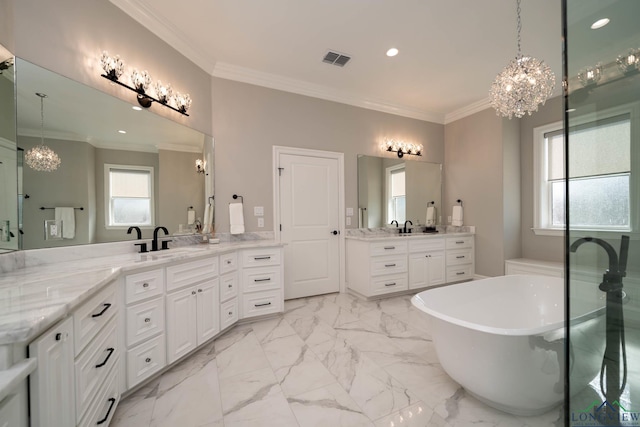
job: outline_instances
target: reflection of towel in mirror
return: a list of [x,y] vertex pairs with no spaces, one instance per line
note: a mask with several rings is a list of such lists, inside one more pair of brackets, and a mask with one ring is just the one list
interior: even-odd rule
[[462,226],[463,224],[463,207],[460,205],[455,205],[454,207],[453,205],[452,218],[452,225],[455,226]]
[[62,235],[63,239],[75,239],[75,213],[73,207],[55,207],[55,221],[62,221]]
[[230,203],[229,206],[230,228],[230,234],[241,234],[245,232],[243,212],[243,203]]
[[435,226],[436,224],[436,208],[433,206],[429,206],[428,208],[427,206],[426,217],[426,225],[429,226]]
[[210,204],[206,204],[205,207],[205,211],[203,221],[203,233],[213,233],[213,229],[212,225],[213,219],[213,206]]

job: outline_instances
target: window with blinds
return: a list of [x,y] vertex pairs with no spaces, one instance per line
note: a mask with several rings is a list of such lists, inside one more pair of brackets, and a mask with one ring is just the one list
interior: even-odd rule
[[405,178],[405,170],[404,165],[400,165],[387,168],[387,187],[388,223],[395,219],[399,224],[405,222],[406,218],[406,201]]
[[141,166],[105,165],[105,199],[107,227],[150,226],[154,226],[154,211],[153,168]]

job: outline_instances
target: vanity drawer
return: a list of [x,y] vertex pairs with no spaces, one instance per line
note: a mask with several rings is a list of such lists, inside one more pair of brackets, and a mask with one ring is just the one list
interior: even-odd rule
[[203,280],[214,279],[218,274],[218,256],[214,257],[193,261],[171,266],[166,268],[167,280],[166,287],[168,292],[169,291],[192,285]]
[[407,241],[395,241],[391,241],[371,243],[370,246],[370,255],[373,256],[403,254],[407,252]]
[[409,252],[413,253],[416,252],[425,252],[445,249],[445,238],[426,238],[424,239],[413,239],[409,243]]
[[165,322],[164,298],[158,297],[158,298],[145,302],[130,306],[126,308],[126,339],[128,348],[138,343],[163,331]]
[[370,272],[372,276],[402,273],[407,271],[407,255],[395,255],[397,256],[377,257],[372,258],[370,264]]
[[116,301],[116,288],[115,283],[110,285],[94,297],[80,307],[73,315],[74,332],[75,340],[74,344],[75,356],[78,356],[103,326],[109,322],[114,316],[118,309]]
[[220,305],[220,314],[221,318],[220,321],[221,327],[221,331],[229,327],[235,323],[238,319],[238,298],[234,298]]
[[281,261],[281,253],[280,248],[264,248],[258,249],[246,250],[242,252],[242,266],[247,267],[266,266],[279,265]]
[[250,292],[276,288],[281,287],[280,267],[269,267],[265,268],[258,268],[244,269],[242,273],[243,275],[243,292]]
[[469,280],[473,279],[473,266],[469,264],[464,265],[456,266],[448,266],[446,270],[446,282],[451,283],[461,281]]
[[468,264],[473,262],[473,249],[463,249],[461,250],[453,250],[447,251],[446,256],[446,261],[447,265],[455,265]]
[[377,277],[371,280],[371,284],[370,288],[371,292],[371,295],[378,295],[400,291],[408,289],[408,280],[406,274],[402,274],[398,275],[392,275]]
[[132,349],[127,352],[127,380],[128,390],[160,370],[166,365],[166,357],[165,334],[161,335],[146,342]]
[[125,279],[125,303],[128,304],[132,303],[156,296],[161,295],[164,291],[164,269],[158,269],[139,273],[127,275]]
[[82,354],[75,362],[76,404],[76,410],[77,420],[82,417],[92,399],[98,392],[102,386],[108,373],[113,366],[117,365],[120,355],[120,351],[118,345],[116,331],[117,324],[114,318],[108,325],[98,338],[92,342]]
[[473,246],[474,236],[465,236],[461,237],[450,237],[446,239],[446,249],[453,249],[472,248]]
[[277,313],[282,311],[282,294],[280,289],[258,292],[243,295],[243,318],[248,318],[268,314]]
[[221,276],[220,281],[220,301],[225,301],[233,297],[237,296],[238,292],[238,272],[234,272]]
[[120,399],[117,380],[118,376],[117,369],[114,369],[109,375],[104,385],[100,388],[94,401],[89,406],[85,415],[77,425],[82,427],[87,426],[108,426],[113,418],[115,411]]
[[234,252],[226,254],[220,255],[220,274],[224,274],[236,270],[238,266],[238,259],[237,252]]

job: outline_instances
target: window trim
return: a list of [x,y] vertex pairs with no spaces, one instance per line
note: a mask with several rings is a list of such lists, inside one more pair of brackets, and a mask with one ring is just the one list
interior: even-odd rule
[[[406,184],[406,168],[404,163],[401,163],[391,166],[385,168],[385,202],[386,206],[385,213],[385,222],[389,227],[391,219],[389,214],[392,208],[391,205],[391,175],[395,172],[402,170],[405,172],[405,186]],[[406,208],[406,194],[405,195],[405,210]]]
[[[532,230],[536,235],[549,236],[564,236],[567,227],[552,227],[542,221],[546,217],[544,212],[548,212],[550,192],[544,188],[542,177],[547,177],[547,145],[544,140],[544,134],[563,129],[565,124],[561,121],[552,123],[537,127],[533,129],[533,187],[534,223]],[[578,126],[621,115],[628,114],[630,119],[630,137],[631,141],[630,148],[631,174],[630,183],[630,200],[637,200],[640,195],[640,186],[637,182],[640,177],[632,172],[640,163],[638,157],[640,153],[633,142],[640,136],[640,103],[636,102],[586,114],[571,119],[571,127]],[[609,233],[632,232],[637,229],[640,222],[640,214],[631,207],[629,228],[622,229],[606,228],[572,227],[570,231],[585,231],[605,234]],[[544,165],[540,164],[544,161]]]
[[155,204],[154,171],[154,166],[126,165],[104,163],[104,227],[108,230],[125,230],[134,225],[112,225],[110,223],[111,216],[110,173],[112,169],[126,170],[143,171],[149,172],[150,186],[151,224],[142,226],[138,225],[135,225],[142,229],[155,229]]

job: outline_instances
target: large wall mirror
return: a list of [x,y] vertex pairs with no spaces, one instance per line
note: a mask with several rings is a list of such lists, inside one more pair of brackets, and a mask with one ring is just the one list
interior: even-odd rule
[[358,228],[374,228],[388,226],[394,219],[402,225],[406,220],[411,220],[415,224],[425,224],[427,207],[432,205],[437,209],[436,222],[441,225],[440,217],[442,174],[442,165],[440,164],[395,158],[387,158],[359,155],[358,160]]
[[[11,225],[12,235],[10,242],[2,242],[3,249],[30,249],[110,242],[135,239],[135,234],[127,235],[128,225],[139,225],[145,238],[151,238],[154,226],[166,226],[171,234],[185,233],[190,220],[203,218],[205,205],[213,193],[213,141],[211,137],[145,110],[92,88],[58,75],[17,57],[15,63],[16,122],[15,141],[16,186],[14,191],[3,190],[1,204],[15,204],[16,216]],[[38,171],[27,162],[27,152],[41,144],[53,150],[62,161],[55,171]],[[68,214],[70,208],[74,208],[73,230],[64,227],[56,233],[56,216]],[[197,158],[206,161],[205,173],[199,173],[196,167]],[[36,94],[46,94],[44,100]]]

